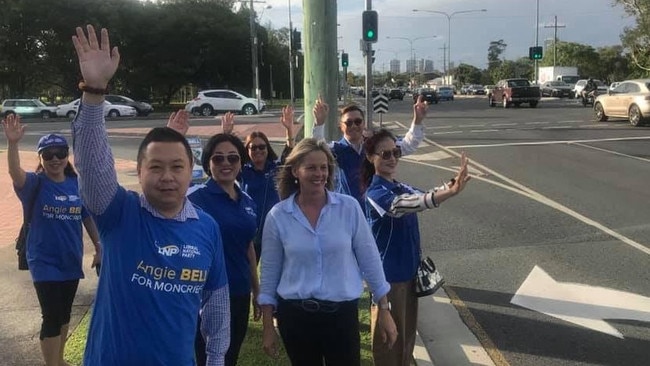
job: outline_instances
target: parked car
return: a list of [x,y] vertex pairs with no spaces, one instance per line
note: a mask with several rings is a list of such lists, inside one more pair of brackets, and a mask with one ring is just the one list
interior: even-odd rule
[[142,116],[146,116],[154,110],[151,104],[145,102],[137,101],[125,96],[115,95],[105,95],[105,100],[106,100],[115,105],[121,105],[130,106],[136,109],[138,115]]
[[613,90],[605,94],[597,96],[594,105],[594,112],[596,121],[607,121],[609,117],[627,118],[632,126],[641,126],[648,123],[650,119],[650,79],[636,79],[623,81]]
[[486,95],[484,87],[482,85],[474,84],[467,89],[467,94],[472,95]]
[[[581,79],[576,82],[576,83],[574,87],[573,92],[575,98],[580,98],[581,96],[580,94],[586,85],[588,80],[586,79]],[[597,79],[593,79],[596,84],[598,89],[598,93],[601,94],[606,94],[608,90],[608,87],[601,81]]]
[[503,79],[498,82],[490,95],[488,95],[488,102],[490,107],[494,107],[500,102],[504,108],[508,108],[513,105],[518,108],[523,103],[528,103],[531,108],[536,108],[541,97],[539,87],[531,85],[529,81],[525,79]]
[[0,112],[3,116],[7,116],[11,114],[17,114],[23,117],[39,117],[46,119],[56,116],[56,106],[48,106],[39,100],[37,99],[7,99],[2,102],[2,106],[0,108]]
[[436,92],[437,92],[438,100],[442,100],[453,101],[454,99],[454,95],[453,88],[449,86],[439,86],[441,87],[437,87]]
[[485,94],[488,95],[492,92],[495,87],[495,85],[487,85],[483,88],[485,88]]
[[572,89],[569,85],[562,81],[548,81],[543,83],[540,88],[542,96],[557,97],[571,97],[573,93]]
[[396,99],[403,100],[405,94],[402,90],[398,89],[391,89],[388,94],[388,96],[389,100]]
[[465,85],[463,85],[460,90],[460,94],[463,95],[467,95],[468,93],[468,89],[469,89],[471,85],[467,84]]
[[420,95],[422,95],[427,103],[430,104],[437,104],[439,99],[437,94],[435,90],[426,88],[422,88],[417,90],[413,93],[413,102],[416,103]]
[[612,82],[609,87],[609,89],[610,91],[615,89],[618,85],[620,85],[621,82]]
[[[105,100],[104,103],[104,116],[109,118],[124,117],[132,117],[137,115],[137,112],[135,108],[129,106],[119,105],[113,104]],[[69,103],[60,105],[56,108],[56,116],[63,117],[74,118],[78,111],[79,103],[80,99],[77,99]]]
[[200,91],[194,99],[186,104],[185,109],[189,112],[196,115],[210,116],[215,113],[222,112],[233,112],[247,115],[251,115],[259,113],[265,110],[266,106],[266,102],[260,99],[259,104],[256,98],[250,98],[231,90],[223,89],[208,90]]

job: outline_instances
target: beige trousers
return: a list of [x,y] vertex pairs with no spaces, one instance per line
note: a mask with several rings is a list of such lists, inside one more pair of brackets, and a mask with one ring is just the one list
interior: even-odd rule
[[388,349],[387,345],[383,343],[380,335],[375,333],[375,329],[378,312],[378,308],[372,304],[371,309],[371,326],[372,348],[374,362],[375,366],[410,366],[413,358],[412,356],[415,344],[417,322],[418,306],[418,298],[415,293],[415,280],[404,282],[390,283],[391,289],[388,295],[388,299],[391,303],[391,315],[396,325],[398,336],[396,341],[392,349]]

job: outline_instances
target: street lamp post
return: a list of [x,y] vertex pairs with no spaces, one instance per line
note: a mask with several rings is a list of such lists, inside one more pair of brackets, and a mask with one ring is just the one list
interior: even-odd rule
[[486,12],[488,9],[477,9],[469,10],[457,11],[450,13],[439,11],[429,10],[413,9],[413,12],[420,12],[433,13],[443,15],[447,17],[448,21],[448,29],[447,52],[447,73],[448,73],[447,77],[448,79],[446,83],[449,84],[451,83],[450,77],[451,71],[451,20],[454,15],[470,13],[477,12]]
[[[413,51],[413,42],[419,40],[433,38],[437,38],[437,36],[433,35],[435,36],[429,36],[413,38],[401,37],[394,37],[388,36],[385,38],[390,39],[399,39],[408,41],[410,46],[410,54],[412,65],[413,70],[411,73],[411,80],[412,82],[414,78],[415,64],[415,57]],[[408,69],[408,64],[407,67]]]
[[293,48],[293,29],[291,13],[291,0],[288,0],[289,24],[289,66],[290,92],[290,96],[291,100],[290,104],[293,108],[295,101],[294,76],[294,66],[293,59],[294,61]]

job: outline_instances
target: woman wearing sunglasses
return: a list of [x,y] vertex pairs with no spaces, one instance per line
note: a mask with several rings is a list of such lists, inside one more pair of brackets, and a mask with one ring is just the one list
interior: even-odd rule
[[[254,244],[257,262],[259,261],[261,250],[261,237],[266,216],[272,207],[280,201],[275,184],[275,176],[279,165],[283,164],[285,158],[291,151],[294,145],[293,129],[294,117],[294,109],[290,105],[283,108],[280,122],[286,132],[286,143],[280,157],[273,150],[267,136],[262,131],[255,131],[246,136],[244,143],[247,153],[243,158],[243,166],[239,179],[243,190],[250,195],[256,204],[258,217],[257,222],[258,231],[254,239]],[[222,118],[222,128],[224,133],[232,133],[234,126],[234,114],[226,113]]]
[[277,356],[277,337],[273,322],[274,312],[277,319],[279,331],[292,365],[324,365],[355,366],[360,365],[360,342],[358,312],[358,300],[363,290],[363,279],[374,292],[373,300],[383,306],[376,329],[388,348],[396,339],[395,326],[389,312],[385,294],[390,290],[384,276],[377,248],[361,209],[355,199],[346,195],[331,192],[335,160],[326,142],[313,139],[303,139],[294,149],[278,172],[278,190],[282,200],[269,211],[264,230],[261,263],[261,291],[258,299],[263,313],[263,350],[272,357]]
[[[339,141],[332,141],[329,145],[336,158],[338,166],[336,181],[336,191],[354,196],[363,208],[364,206],[364,198],[360,180],[360,172],[362,163],[365,159],[365,154],[363,150],[363,143],[365,138],[366,124],[363,111],[357,104],[350,104],[345,106],[340,110],[339,127],[343,135]],[[421,95],[413,106],[413,118],[411,126],[405,136],[397,141],[404,155],[413,154],[424,137],[424,127],[422,123],[427,114],[427,103]],[[313,138],[324,139],[324,124],[329,113],[329,107],[320,96],[314,105],[313,112],[316,121],[313,130]]]
[[[220,133],[211,137],[205,145],[201,159],[204,171],[210,177],[205,184],[192,187],[188,193],[189,200],[200,207],[214,218],[219,226],[223,242],[230,296],[230,346],[225,357],[225,365],[230,366],[236,365],[240,348],[246,335],[252,294],[254,300],[259,292],[256,257],[252,241],[257,229],[257,220],[255,204],[249,195],[242,191],[235,182],[242,169],[242,158],[247,151],[239,138],[231,134]],[[206,365],[205,343],[200,331],[197,331],[196,352],[198,365]],[[254,301],[254,319],[260,319],[259,308]]]
[[415,343],[418,306],[418,299],[415,293],[415,280],[421,252],[417,212],[437,207],[443,202],[461,192],[469,179],[468,170],[468,160],[464,153],[461,156],[461,166],[450,184],[424,192],[396,180],[396,170],[402,153],[397,144],[397,139],[389,131],[382,129],[364,141],[365,160],[362,167],[361,178],[366,197],[366,215],[371,225],[372,231],[377,243],[387,281],[391,284],[391,289],[387,296],[392,306],[390,311],[397,326],[398,338],[392,349],[385,347],[374,331],[378,310],[374,305],[371,310],[371,331],[373,335],[373,357],[376,366],[409,366]]
[[8,143],[7,155],[9,171],[15,191],[22,204],[24,217],[31,208],[30,229],[27,238],[27,261],[41,309],[42,320],[39,338],[41,351],[46,365],[67,365],[63,359],[64,349],[67,337],[72,304],[75,296],[80,279],[84,277],[82,268],[83,246],[82,223],[95,247],[96,254],[93,258],[92,267],[99,266],[101,259],[101,251],[97,229],[93,220],[84,206],[79,194],[79,189],[76,172],[68,158],[69,149],[66,139],[61,135],[51,134],[40,137],[37,148],[39,163],[35,172],[25,172],[21,166],[18,145],[24,134],[24,127],[20,122],[20,116],[9,114],[2,123]]

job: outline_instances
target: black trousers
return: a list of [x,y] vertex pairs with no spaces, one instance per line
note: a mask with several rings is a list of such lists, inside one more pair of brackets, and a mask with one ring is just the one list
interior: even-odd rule
[[[251,301],[251,294],[243,296],[230,296],[230,311],[231,315],[230,322],[230,345],[225,357],[225,366],[236,366],[239,353],[247,332]],[[207,361],[206,346],[204,339],[200,331],[201,321],[200,316],[195,341],[195,351],[197,366],[205,366]]]
[[51,281],[33,282],[41,309],[42,317],[42,323],[39,338],[40,340],[61,335],[61,327],[70,322],[71,309],[78,286],[80,280],[73,280],[69,281]]
[[337,303],[336,310],[330,307],[324,309],[316,309],[312,306],[304,307],[294,301],[280,300],[278,306],[276,314],[280,334],[290,360],[293,366],[360,366],[360,339],[357,300]]

